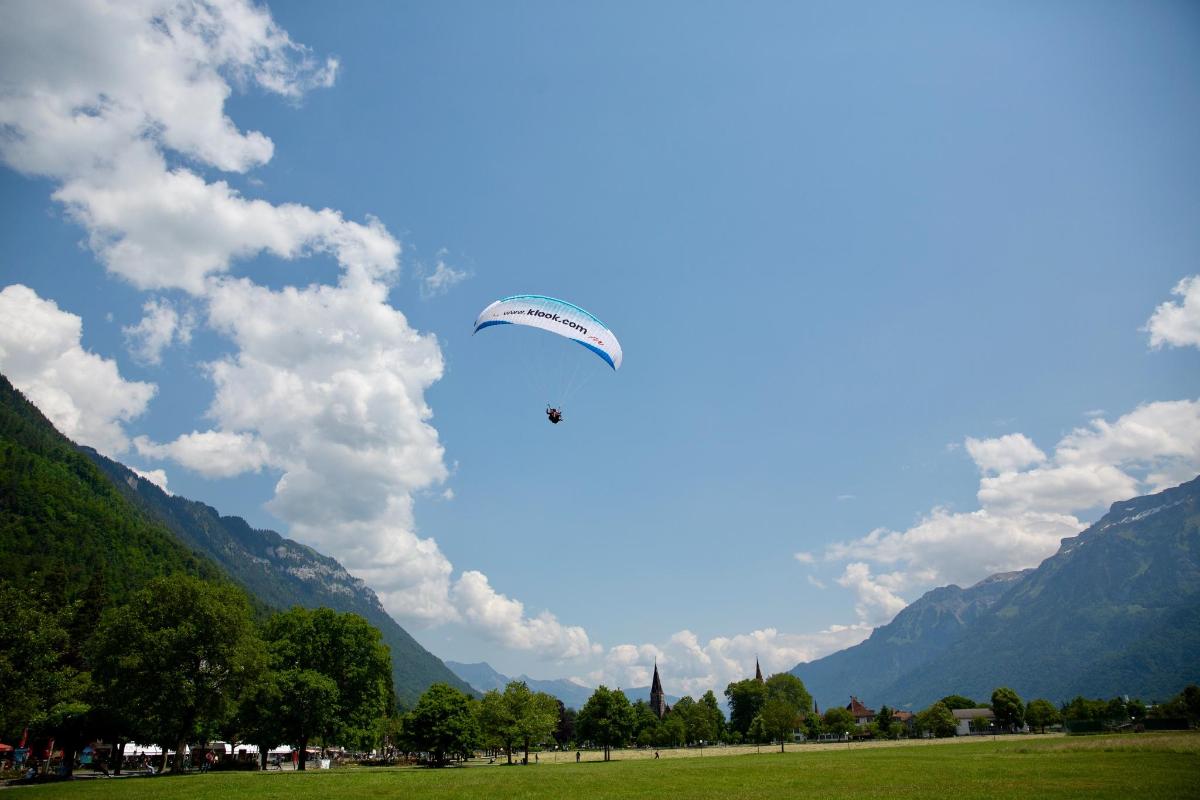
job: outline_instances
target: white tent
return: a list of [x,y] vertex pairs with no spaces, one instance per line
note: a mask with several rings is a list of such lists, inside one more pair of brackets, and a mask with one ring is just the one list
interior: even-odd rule
[[125,744],[124,757],[136,757],[140,755],[153,756],[158,756],[162,755],[162,748],[157,745],[147,745],[130,742]]

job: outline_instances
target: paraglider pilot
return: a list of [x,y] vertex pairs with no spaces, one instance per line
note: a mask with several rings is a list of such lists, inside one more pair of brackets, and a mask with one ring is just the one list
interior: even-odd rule
[[560,409],[555,408],[548,405],[546,411],[549,421],[554,424],[557,424],[564,420]]

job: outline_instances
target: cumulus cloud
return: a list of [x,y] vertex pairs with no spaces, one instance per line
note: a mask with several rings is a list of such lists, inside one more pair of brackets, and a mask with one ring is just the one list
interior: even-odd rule
[[1022,433],[981,440],[967,438],[964,445],[982,472],[977,498],[981,508],[967,513],[937,507],[906,530],[877,529],[860,538],[828,546],[824,554],[826,562],[848,562],[838,584],[855,590],[860,621],[870,624],[888,620],[904,605],[902,598],[950,582],[967,586],[991,574],[1034,566],[1056,551],[1061,539],[1075,535],[1085,526],[1078,515],[1135,495],[1162,490],[1195,477],[1200,470],[1200,401],[1183,400],[1146,403],[1112,422],[1099,417],[1063,436],[1049,457]]
[[25,285],[13,284],[0,291],[0,371],[39,408],[62,433],[78,443],[88,445],[109,456],[116,456],[126,451],[129,445],[125,424],[142,414],[157,390],[154,384],[126,380],[121,377],[116,362],[85,350],[81,345],[82,321],[79,316],[62,310],[51,300],[43,299]]
[[[254,86],[292,102],[335,81],[337,59],[316,57],[276,25],[266,7],[243,0],[64,0],[48,12],[44,3],[16,0],[0,6],[0,160],[16,170],[54,181],[53,197],[85,231],[87,245],[111,273],[146,291],[180,290],[190,296],[179,306],[160,297],[146,301],[141,321],[123,329],[131,352],[142,363],[158,363],[166,346],[187,340],[197,319],[233,344],[232,352],[204,366],[214,388],[207,430],[192,430],[162,443],[138,436],[135,447],[144,458],[171,461],[214,479],[264,470],[280,475],[268,508],[290,525],[290,535],[333,555],[375,588],[389,611],[411,623],[457,622],[487,630],[508,646],[570,659],[593,648],[582,628],[561,625],[548,611],[530,617],[520,602],[492,590],[483,573],[469,572],[453,582],[453,568],[434,540],[417,534],[413,497],[446,481],[447,471],[425,392],[444,372],[440,346],[387,303],[388,288],[400,269],[401,244],[375,217],[349,221],[337,210],[246,197],[212,172],[246,173],[273,158],[274,144],[263,131],[241,131],[225,111],[234,90]],[[155,387],[121,380],[114,364],[80,349],[80,321],[21,287],[9,287],[1,337],[4,369],[69,435],[114,454],[130,444],[121,424],[142,412]],[[264,255],[287,260],[323,255],[338,262],[337,284],[273,290],[229,274],[232,263]],[[422,292],[440,294],[467,277],[440,253],[433,272],[422,276]],[[166,478],[163,470],[150,470],[147,479]]]
[[965,446],[970,456],[982,472],[1008,472],[1046,461],[1046,455],[1024,434],[1017,433],[995,438],[980,440],[969,437],[965,438]]
[[719,698],[729,683],[753,676],[757,659],[765,675],[786,671],[802,662],[811,660],[860,642],[870,633],[870,625],[836,625],[811,634],[787,634],[770,627],[730,636],[717,636],[703,642],[694,632],[685,629],[672,634],[665,643],[618,644],[605,651],[600,667],[584,676],[587,683],[626,687],[646,686],[650,683],[655,662],[663,674],[668,675],[671,691],[698,697],[711,688]]
[[897,572],[886,575],[871,576],[869,564],[861,562],[853,562],[846,565],[843,575],[836,580],[838,584],[855,592],[857,599],[855,610],[862,623],[872,626],[886,623],[908,604],[896,594],[895,590],[903,588],[907,582],[904,573]]
[[179,312],[169,301],[161,299],[153,299],[146,302],[143,307],[144,316],[137,325],[122,328],[130,352],[138,362],[150,365],[160,364],[162,351],[174,342],[185,344],[190,341],[195,319],[190,311]]
[[456,582],[452,591],[452,597],[461,614],[472,627],[509,648],[530,651],[536,650],[559,659],[575,659],[599,653],[603,648],[592,643],[582,627],[562,625],[553,614],[545,611],[534,617],[527,616],[522,603],[497,592],[491,586],[486,576],[478,571],[465,571]]
[[1182,279],[1172,290],[1172,294],[1181,298],[1178,302],[1166,301],[1158,306],[1144,327],[1150,334],[1150,344],[1154,349],[1169,345],[1181,347],[1188,346],[1200,347],[1200,274]]
[[257,472],[270,462],[268,447],[252,434],[215,431],[194,431],[166,444],[156,444],[144,436],[135,437],[134,444],[139,454],[145,457],[160,459],[170,458],[185,467],[210,478],[230,477],[251,471]]

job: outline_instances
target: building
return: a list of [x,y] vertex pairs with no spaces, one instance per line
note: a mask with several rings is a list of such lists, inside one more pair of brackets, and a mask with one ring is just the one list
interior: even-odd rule
[[660,720],[670,711],[670,707],[666,705],[665,698],[656,662],[655,660],[653,679],[650,695],[650,708]]
[[956,709],[952,711],[956,724],[956,735],[969,735],[973,732],[971,726],[974,720],[980,721],[977,725],[983,725],[983,731],[987,730],[989,725],[994,723],[994,714],[991,708],[975,708],[971,709]]
[[851,701],[846,708],[854,718],[857,726],[863,728],[873,723],[875,719],[876,712],[862,704],[856,696],[851,696]]

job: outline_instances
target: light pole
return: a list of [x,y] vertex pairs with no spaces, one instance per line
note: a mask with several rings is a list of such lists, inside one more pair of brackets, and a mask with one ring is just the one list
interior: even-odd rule
[[847,744],[848,750],[850,749],[850,745],[851,741],[850,736],[850,732],[848,729],[845,733]]
[[995,725],[993,722],[989,722],[989,729],[993,737],[993,741],[996,741],[996,736]]

